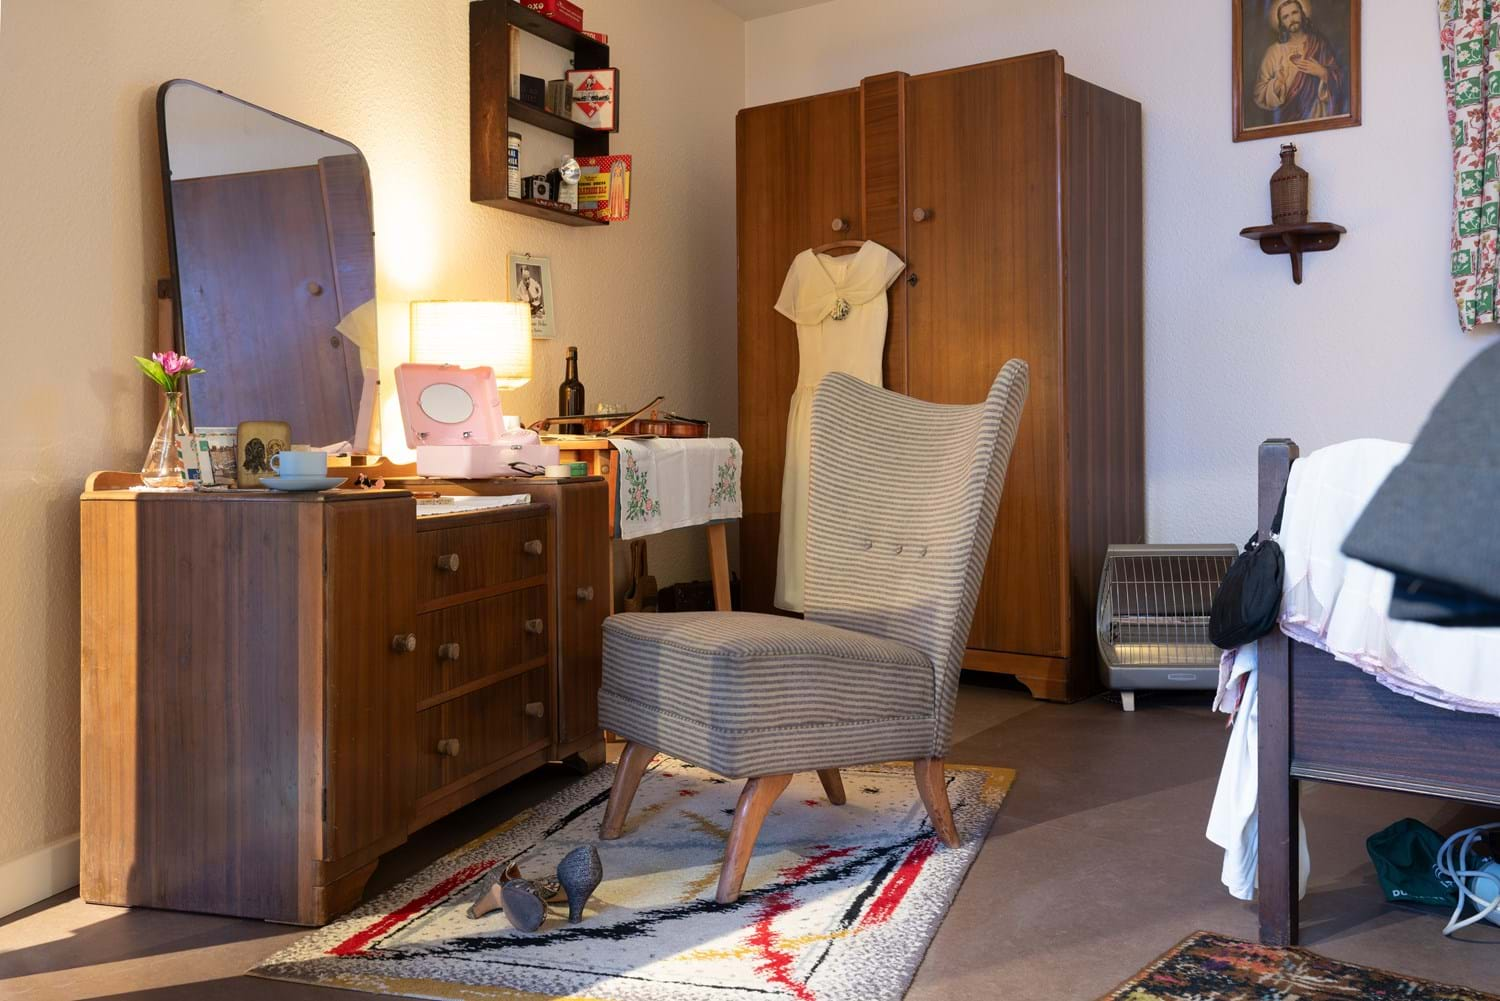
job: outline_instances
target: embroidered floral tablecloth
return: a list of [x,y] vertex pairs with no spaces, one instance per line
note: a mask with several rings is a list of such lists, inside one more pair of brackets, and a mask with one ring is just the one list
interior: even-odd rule
[[651,439],[611,439],[620,459],[616,519],[618,537],[629,539],[679,528],[738,518],[743,514],[740,482],[742,465],[740,445],[732,438],[680,439],[657,438]]

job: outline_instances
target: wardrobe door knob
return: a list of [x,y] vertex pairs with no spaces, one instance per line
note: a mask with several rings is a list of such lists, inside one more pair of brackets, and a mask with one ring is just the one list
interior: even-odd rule
[[842,218],[834,218],[831,223],[831,229],[835,232],[846,232],[850,229],[848,221]]
[[306,287],[308,292],[313,296],[321,296],[324,290],[323,286],[319,283],[315,281],[308,282]]
[[576,592],[576,596],[578,600],[586,602],[594,600],[594,588],[591,586],[577,588]]
[[454,738],[447,738],[438,741],[436,749],[438,754],[450,757],[457,757],[460,752],[460,743],[458,739]]
[[525,620],[524,628],[527,633],[538,635],[544,631],[544,622],[539,617]]
[[441,644],[438,648],[437,653],[439,660],[454,661],[460,660],[460,647],[458,643],[454,642]]
[[545,705],[541,702],[531,702],[524,705],[524,712],[527,716],[540,719],[545,717]]
[[409,633],[405,634],[398,634],[392,638],[391,644],[391,648],[394,652],[401,653],[410,653],[415,651],[417,646],[417,639],[414,633]]
[[919,207],[912,210],[912,218],[914,222],[920,223],[928,220],[932,218],[933,214],[932,210]]
[[526,541],[523,545],[523,551],[527,554],[535,556],[540,556],[543,552],[543,543],[539,540],[534,539]]
[[458,572],[460,565],[460,559],[457,553],[439,555],[436,560],[436,565],[439,570],[449,572]]

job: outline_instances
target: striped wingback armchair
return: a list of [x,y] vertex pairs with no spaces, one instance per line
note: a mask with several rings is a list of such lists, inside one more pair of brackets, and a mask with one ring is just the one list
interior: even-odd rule
[[958,843],[943,776],[962,658],[990,545],[1005,474],[1028,386],[1026,363],[1011,359],[998,374],[984,403],[966,406],[924,403],[835,372],[820,383],[813,404],[805,618],[735,612],[613,615],[605,623],[600,723],[628,740],[618,766],[600,837],[620,837],[631,800],[649,760],[660,750],[731,778],[747,778],[733,822],[716,895],[721,903],[737,899],[756,837],[768,809],[796,772],[817,771],[832,803],[844,803],[840,767],[913,759],[917,785],[934,831],[950,847]]

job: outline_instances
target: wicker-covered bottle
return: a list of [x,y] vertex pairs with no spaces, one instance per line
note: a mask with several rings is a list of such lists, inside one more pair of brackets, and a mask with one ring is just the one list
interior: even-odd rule
[[1306,223],[1308,218],[1309,186],[1309,174],[1295,163],[1297,148],[1293,143],[1281,145],[1281,164],[1271,177],[1270,183],[1272,222],[1276,225],[1288,225]]

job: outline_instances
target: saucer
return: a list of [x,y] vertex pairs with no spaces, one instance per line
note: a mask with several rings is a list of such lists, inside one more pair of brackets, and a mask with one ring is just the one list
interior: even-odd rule
[[266,476],[261,478],[260,484],[270,489],[289,492],[321,491],[344,485],[345,477],[311,476]]

